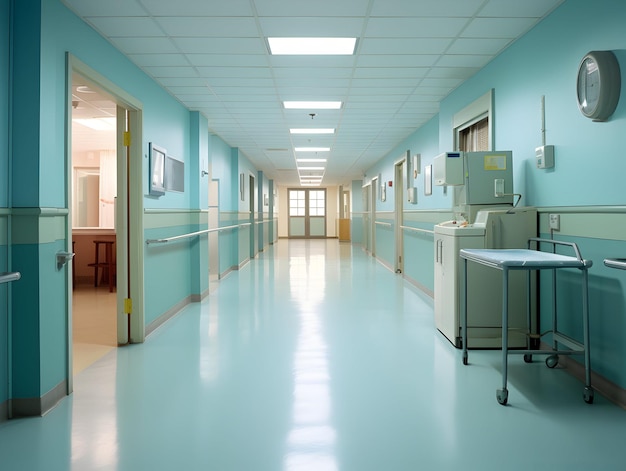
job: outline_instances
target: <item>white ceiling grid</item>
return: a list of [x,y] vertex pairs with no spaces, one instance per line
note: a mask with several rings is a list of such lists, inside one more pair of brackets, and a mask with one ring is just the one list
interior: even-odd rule
[[[65,4],[91,25],[188,108],[198,110],[207,117],[210,130],[233,147],[237,147],[261,170],[280,184],[298,184],[294,147],[310,145],[331,147],[323,184],[342,184],[361,177],[366,170],[437,113],[441,100],[560,4],[563,0],[179,0],[63,0]],[[271,56],[266,45],[266,37],[358,37],[355,56]],[[338,100],[345,103],[341,110],[284,110],[282,100]],[[327,136],[291,136],[288,128],[309,126],[337,128],[336,134]],[[309,112],[317,114],[312,121]]]

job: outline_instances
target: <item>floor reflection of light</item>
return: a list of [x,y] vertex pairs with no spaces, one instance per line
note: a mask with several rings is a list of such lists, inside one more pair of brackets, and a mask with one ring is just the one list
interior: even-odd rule
[[[91,421],[83,426],[72,426],[71,447],[72,469],[117,469],[119,453],[119,441],[117,421],[115,414],[94,413]],[[107,389],[106,397],[115,397],[115,382],[104,384],[100,390]]]
[[209,313],[206,330],[208,334],[208,340],[200,343],[199,375],[202,381],[205,385],[210,383],[218,377],[220,372],[219,341],[219,317],[216,312]]
[[290,292],[292,298],[299,307],[298,314],[301,327],[294,356],[293,375],[294,384],[293,397],[292,427],[287,438],[287,451],[283,468],[288,471],[334,471],[338,469],[335,454],[336,432],[332,423],[332,409],[329,384],[330,378],[328,367],[328,348],[322,333],[320,314],[315,308],[325,297],[325,256],[295,256],[290,258]]

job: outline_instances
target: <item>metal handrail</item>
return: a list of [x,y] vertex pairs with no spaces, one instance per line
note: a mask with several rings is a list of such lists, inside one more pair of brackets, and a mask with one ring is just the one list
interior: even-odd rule
[[4,272],[0,273],[0,284],[6,283],[19,280],[21,277],[21,273],[19,272]]
[[171,237],[158,239],[147,239],[146,242],[147,245],[153,244],[166,243],[172,241],[179,240],[209,233],[235,229],[237,228],[249,226],[252,224],[250,223],[243,223],[239,224],[203,230]]
[[400,226],[402,230],[403,229],[418,232],[420,232],[430,234],[434,234],[434,231],[425,229],[417,228],[409,226]]
[[391,223],[375,221],[375,224],[378,225],[391,227],[392,225]]

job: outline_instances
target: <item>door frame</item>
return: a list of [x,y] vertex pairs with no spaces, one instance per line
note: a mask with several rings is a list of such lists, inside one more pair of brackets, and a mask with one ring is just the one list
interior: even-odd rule
[[376,217],[377,207],[376,203],[380,190],[378,186],[379,184],[379,177],[374,177],[371,182],[370,205],[370,232],[371,250],[371,254],[374,258],[376,255]]
[[[66,171],[65,192],[68,211],[65,230],[66,251],[72,252],[72,220],[70,207],[72,200],[72,149],[71,145],[72,139],[72,74],[77,73],[95,86],[107,93],[118,106],[117,115],[117,189],[116,241],[117,269],[117,306],[118,344],[143,342],[145,337],[143,265],[144,267],[143,218],[143,199],[142,106],[141,102],[71,54],[66,52],[66,114],[65,159]],[[66,271],[67,377],[68,395],[73,391],[72,302],[72,281],[71,263]],[[129,116],[130,145],[126,147],[124,140],[126,124],[126,110]],[[132,300],[132,314],[129,319],[124,312],[127,298]],[[127,217],[126,208],[130,208],[130,214],[137,217]],[[126,290],[130,284],[130,293]]]
[[407,167],[410,156],[410,152],[408,149],[405,154],[394,163],[394,187],[395,185],[394,196],[395,241],[394,260],[394,271],[397,273],[404,273],[404,264],[403,227],[404,195],[405,193],[404,184],[408,169]]

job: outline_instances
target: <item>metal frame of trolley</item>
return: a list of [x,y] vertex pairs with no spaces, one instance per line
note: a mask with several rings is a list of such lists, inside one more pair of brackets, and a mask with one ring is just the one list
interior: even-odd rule
[[[467,262],[470,261],[502,271],[503,280],[502,287],[503,292],[502,301],[502,388],[497,390],[496,397],[500,404],[506,405],[508,401],[507,376],[508,354],[524,354],[524,362],[531,363],[533,355],[547,354],[546,365],[553,369],[558,363],[558,355],[584,355],[585,383],[583,398],[589,404],[593,403],[594,393],[591,384],[591,376],[589,343],[588,269],[593,265],[592,261],[583,259],[576,243],[537,238],[531,238],[528,242],[528,249],[461,249],[459,253],[464,262],[465,279],[463,296],[465,303],[462,315],[463,364],[468,365],[467,318]],[[578,268],[582,275],[582,299],[583,341],[579,342],[560,332],[557,327],[556,292],[556,270],[563,268]],[[553,349],[530,349],[531,331],[531,309],[530,305],[531,285],[531,271],[552,269],[554,280],[554,302],[552,316],[552,330],[540,335],[552,334]],[[524,270],[528,272],[527,341],[527,349],[518,349],[512,350],[508,348],[508,279],[510,270]],[[567,246],[573,250],[574,256],[556,254],[556,246]],[[552,253],[540,251],[540,244],[552,244]]]

